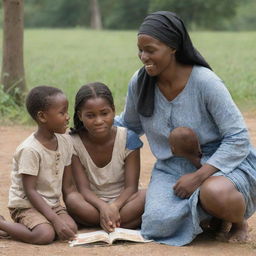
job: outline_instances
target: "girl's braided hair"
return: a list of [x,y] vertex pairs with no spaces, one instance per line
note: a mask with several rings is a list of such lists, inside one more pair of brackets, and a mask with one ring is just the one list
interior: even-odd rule
[[81,120],[79,119],[78,112],[87,100],[91,99],[92,98],[101,98],[106,99],[113,110],[115,110],[113,97],[111,92],[109,88],[104,84],[99,82],[94,82],[82,86],[79,90],[76,95],[75,102],[74,114],[73,119],[74,126],[75,127],[71,128],[70,134],[77,134],[79,131],[86,130]]

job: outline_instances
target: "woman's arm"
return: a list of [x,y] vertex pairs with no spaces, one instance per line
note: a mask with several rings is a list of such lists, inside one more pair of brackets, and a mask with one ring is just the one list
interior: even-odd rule
[[37,180],[37,176],[22,174],[22,180],[25,193],[33,207],[36,209],[46,217],[46,219],[50,221],[54,227],[54,228],[60,239],[65,240],[73,239],[75,236],[75,234],[69,226],[64,222],[62,220],[51,208],[37,191],[36,188]]
[[203,96],[204,103],[208,111],[217,127],[219,132],[222,139],[219,147],[215,153],[208,159],[206,163],[225,173],[228,173],[232,171],[246,158],[249,153],[249,145],[250,147],[248,131],[241,113],[233,101],[230,94],[224,84],[219,80],[215,80],[217,81],[210,82],[205,85],[202,92]]
[[225,173],[228,173],[234,170],[247,156],[249,152],[249,144],[248,132],[245,124],[242,115],[233,101],[227,89],[221,80],[214,79],[216,80],[210,80],[202,86],[201,95],[206,108],[218,130],[222,139],[219,147],[216,151],[196,172],[184,175],[176,183],[173,188],[176,195],[182,198],[188,198],[206,179],[219,170]]
[[137,109],[136,103],[137,101],[136,91],[137,81],[137,73],[139,72],[136,72],[131,79],[128,86],[128,91],[126,97],[126,101],[125,105],[124,110],[120,115],[115,117],[115,125],[120,126],[122,126],[130,129],[137,133],[139,135],[143,135],[144,133],[140,119],[139,115],[136,109]]

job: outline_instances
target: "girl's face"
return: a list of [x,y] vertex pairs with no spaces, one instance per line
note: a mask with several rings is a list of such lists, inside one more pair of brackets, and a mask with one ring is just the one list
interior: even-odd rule
[[137,45],[139,50],[138,55],[140,59],[144,65],[147,73],[151,76],[157,76],[159,75],[169,68],[175,59],[175,55],[174,54],[176,50],[167,46],[167,45],[156,39],[150,36],[145,34],[142,34],[138,36],[138,41]]
[[78,113],[79,118],[90,135],[94,137],[103,137],[108,136],[110,132],[112,127],[115,115],[115,111],[114,110],[110,105],[106,98],[98,97],[96,98],[91,98],[84,102],[84,103]]
[[61,134],[65,133],[67,128],[68,128],[69,119],[70,119],[68,112],[68,101],[65,95],[60,93],[56,95],[55,95],[50,98],[51,104],[47,110],[42,113],[44,122],[48,130],[55,133],[61,133]]

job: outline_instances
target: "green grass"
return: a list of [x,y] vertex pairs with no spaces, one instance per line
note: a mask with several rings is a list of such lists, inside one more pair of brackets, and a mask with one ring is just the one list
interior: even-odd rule
[[[136,35],[136,31],[96,31],[81,29],[31,29],[25,31],[24,50],[24,55],[27,85],[29,89],[35,86],[44,84],[51,85],[61,88],[69,98],[70,104],[70,113],[72,114],[75,92],[84,84],[89,82],[98,81],[106,83],[112,89],[117,109],[117,113],[121,111],[124,105],[128,82],[131,76],[141,65],[137,56]],[[193,32],[191,35],[193,43],[210,64],[216,73],[224,80],[234,99],[241,106],[247,108],[250,102],[256,102],[256,76],[255,71],[256,61],[256,57],[254,53],[254,46],[256,39],[256,32]]]

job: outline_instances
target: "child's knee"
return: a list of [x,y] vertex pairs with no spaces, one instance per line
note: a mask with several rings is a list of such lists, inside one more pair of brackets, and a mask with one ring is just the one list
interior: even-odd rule
[[32,231],[32,239],[31,243],[41,245],[46,245],[52,243],[54,240],[56,235],[55,232],[54,228],[49,224],[43,224],[36,226]]

